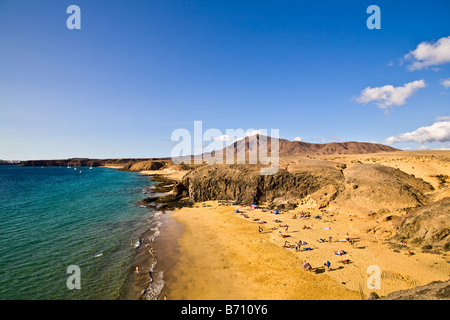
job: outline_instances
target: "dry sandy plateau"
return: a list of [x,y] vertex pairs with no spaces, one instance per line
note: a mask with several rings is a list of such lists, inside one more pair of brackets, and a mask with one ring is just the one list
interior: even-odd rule
[[[224,166],[204,166],[177,174],[166,172],[179,181],[173,194],[193,200],[193,206],[178,209],[163,216],[163,227],[155,245],[166,247],[157,254],[166,265],[164,294],[173,299],[365,299],[371,291],[383,297],[395,291],[409,289],[436,281],[450,280],[450,260],[448,254],[450,243],[450,151],[395,151],[368,154],[348,155],[320,155],[281,157],[280,172],[275,176],[262,178],[250,169]],[[381,273],[379,289],[368,287],[368,266],[377,266]],[[312,271],[302,270],[304,260],[312,266]],[[250,208],[250,201],[258,201],[258,209]],[[304,242],[299,251],[294,245],[300,241]],[[345,255],[335,255],[338,250],[346,251]],[[328,261],[332,264],[329,270],[323,265]],[[273,214],[277,208],[280,214]],[[349,243],[347,237],[354,241]]]

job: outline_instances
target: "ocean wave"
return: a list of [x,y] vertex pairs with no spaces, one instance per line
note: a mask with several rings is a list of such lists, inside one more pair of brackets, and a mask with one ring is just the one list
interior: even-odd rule
[[164,274],[163,270],[158,272],[152,272],[151,275],[152,280],[149,284],[147,288],[143,291],[142,295],[142,299],[145,300],[158,300],[158,298],[162,291],[164,287],[165,283],[163,279],[164,278]]

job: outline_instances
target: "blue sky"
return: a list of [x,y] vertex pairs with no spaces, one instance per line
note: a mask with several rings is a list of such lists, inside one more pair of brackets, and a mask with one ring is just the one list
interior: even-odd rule
[[[114,1],[50,0],[44,1],[0,0],[0,159],[49,159],[73,157],[107,158],[169,156],[174,143],[170,141],[171,133],[178,128],[193,130],[194,121],[203,120],[203,129],[216,128],[225,133],[226,129],[279,129],[280,137],[291,140],[299,138],[307,142],[355,141],[388,142],[397,148],[430,149],[450,148],[450,88],[443,85],[450,76],[449,54],[443,41],[450,37],[450,1],[257,1],[234,0],[220,1]],[[367,7],[374,4],[381,8],[381,30],[371,30],[366,27]],[[66,25],[68,5],[77,4],[81,10],[81,30],[69,30]],[[419,68],[411,69],[420,52],[416,50],[420,44],[428,45],[424,50],[426,55]],[[393,92],[403,95],[399,106],[389,94]],[[405,85],[422,80],[424,85]],[[436,136],[434,129],[437,123],[440,130]],[[411,51],[418,54],[406,58]]]

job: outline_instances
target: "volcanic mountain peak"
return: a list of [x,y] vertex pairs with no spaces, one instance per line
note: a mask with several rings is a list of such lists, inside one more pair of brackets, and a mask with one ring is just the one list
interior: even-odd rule
[[226,154],[242,152],[244,147],[246,153],[254,151],[255,146],[258,149],[262,147],[266,148],[270,154],[272,144],[272,140],[277,139],[279,148],[279,156],[319,155],[338,154],[361,154],[399,151],[401,150],[385,145],[375,143],[350,141],[348,142],[315,143],[311,143],[299,141],[291,141],[284,139],[267,136],[259,134],[255,134],[235,142],[223,149]]

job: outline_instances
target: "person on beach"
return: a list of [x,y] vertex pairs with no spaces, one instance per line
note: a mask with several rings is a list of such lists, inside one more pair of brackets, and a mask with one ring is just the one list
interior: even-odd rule
[[285,228],[285,232],[288,232],[288,225],[286,223]]
[[304,260],[302,264],[302,268],[305,270],[310,271],[312,271],[312,268],[310,264],[305,260]]
[[260,234],[263,230],[260,226],[259,226],[258,230]]
[[327,260],[325,264],[324,262],[324,266],[326,266],[327,270],[327,271],[331,271],[330,270],[331,263],[328,261]]
[[343,260],[337,261],[340,263],[346,264],[350,264],[352,262],[348,259]]

